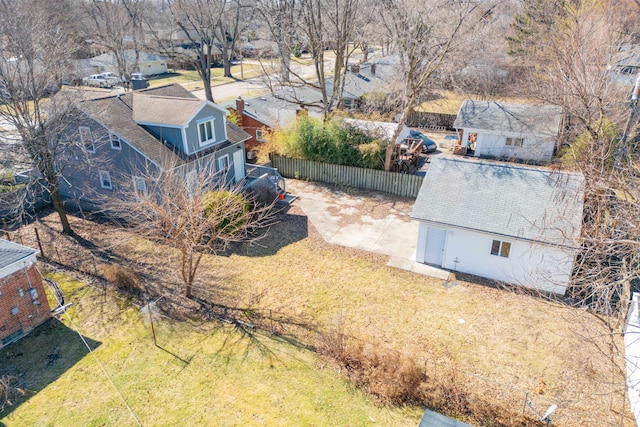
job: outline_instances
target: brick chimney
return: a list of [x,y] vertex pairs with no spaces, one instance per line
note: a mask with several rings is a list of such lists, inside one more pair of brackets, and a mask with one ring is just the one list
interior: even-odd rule
[[351,72],[355,74],[359,73],[360,71],[360,65],[352,65],[351,68]]
[[241,96],[239,94],[236,100],[236,114],[238,121],[238,126],[242,127],[243,125],[243,112],[245,104],[245,103]]
[[370,69],[371,74],[374,75],[375,75],[376,69],[376,64],[374,63],[372,63]]

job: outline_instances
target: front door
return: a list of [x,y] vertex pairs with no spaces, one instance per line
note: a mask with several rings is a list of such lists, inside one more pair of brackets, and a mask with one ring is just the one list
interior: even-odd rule
[[444,229],[428,227],[427,238],[425,262],[431,264],[442,266],[443,261],[446,238],[447,231]]
[[244,150],[240,149],[241,150],[236,150],[233,154],[233,161],[234,173],[235,183],[239,182],[243,180],[245,176]]

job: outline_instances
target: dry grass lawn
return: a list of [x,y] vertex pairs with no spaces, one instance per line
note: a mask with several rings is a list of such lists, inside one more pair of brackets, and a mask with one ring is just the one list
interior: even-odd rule
[[[596,345],[606,348],[608,335],[600,322],[588,313],[537,297],[493,288],[458,279],[455,287],[444,287],[442,281],[387,267],[385,257],[330,245],[321,238],[299,209],[294,207],[262,240],[251,246],[241,246],[225,256],[205,257],[195,295],[221,304],[284,317],[325,331],[340,321],[347,333],[366,343],[396,350],[424,364],[428,376],[453,365],[459,382],[487,400],[516,414],[522,413],[526,394],[542,412],[551,403],[559,404],[552,423],[561,426],[596,426],[633,425],[626,401],[623,375]],[[106,255],[114,262],[128,265],[144,278],[153,296],[180,290],[175,268],[177,260],[172,250],[135,237],[125,231],[74,218],[73,227],[79,235],[97,246],[92,252],[77,246],[75,239],[58,235],[57,217],[49,215],[36,225],[46,242],[45,253],[53,259],[92,272],[100,272]],[[283,330],[295,333],[299,340],[312,345],[317,338],[311,329],[286,326]],[[24,243],[34,245],[32,225],[24,228],[19,233]],[[611,343],[621,345],[617,338]]]

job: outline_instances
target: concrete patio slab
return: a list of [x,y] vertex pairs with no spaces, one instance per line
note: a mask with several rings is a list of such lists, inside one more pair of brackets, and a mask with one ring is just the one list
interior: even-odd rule
[[415,255],[418,231],[418,223],[410,220],[410,213],[413,202],[407,199],[401,199],[372,192],[366,195],[357,192],[351,193],[338,190],[331,190],[328,186],[297,180],[287,179],[287,191],[297,197],[293,203],[301,208],[324,239],[329,243],[390,256],[388,266],[407,270],[444,280],[448,280],[449,272],[438,268],[421,264],[415,262]]

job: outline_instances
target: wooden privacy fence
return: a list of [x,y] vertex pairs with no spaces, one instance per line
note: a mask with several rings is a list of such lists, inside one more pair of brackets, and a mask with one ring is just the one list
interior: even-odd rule
[[416,198],[423,181],[423,176],[403,174],[378,170],[331,164],[315,162],[301,159],[283,157],[273,153],[270,155],[272,164],[283,177],[301,179],[348,186],[364,189],[384,192],[404,197]]
[[457,116],[454,114],[446,114],[427,112],[422,112],[412,111],[406,121],[406,125],[410,127],[426,128],[444,130],[454,130],[453,124]]

